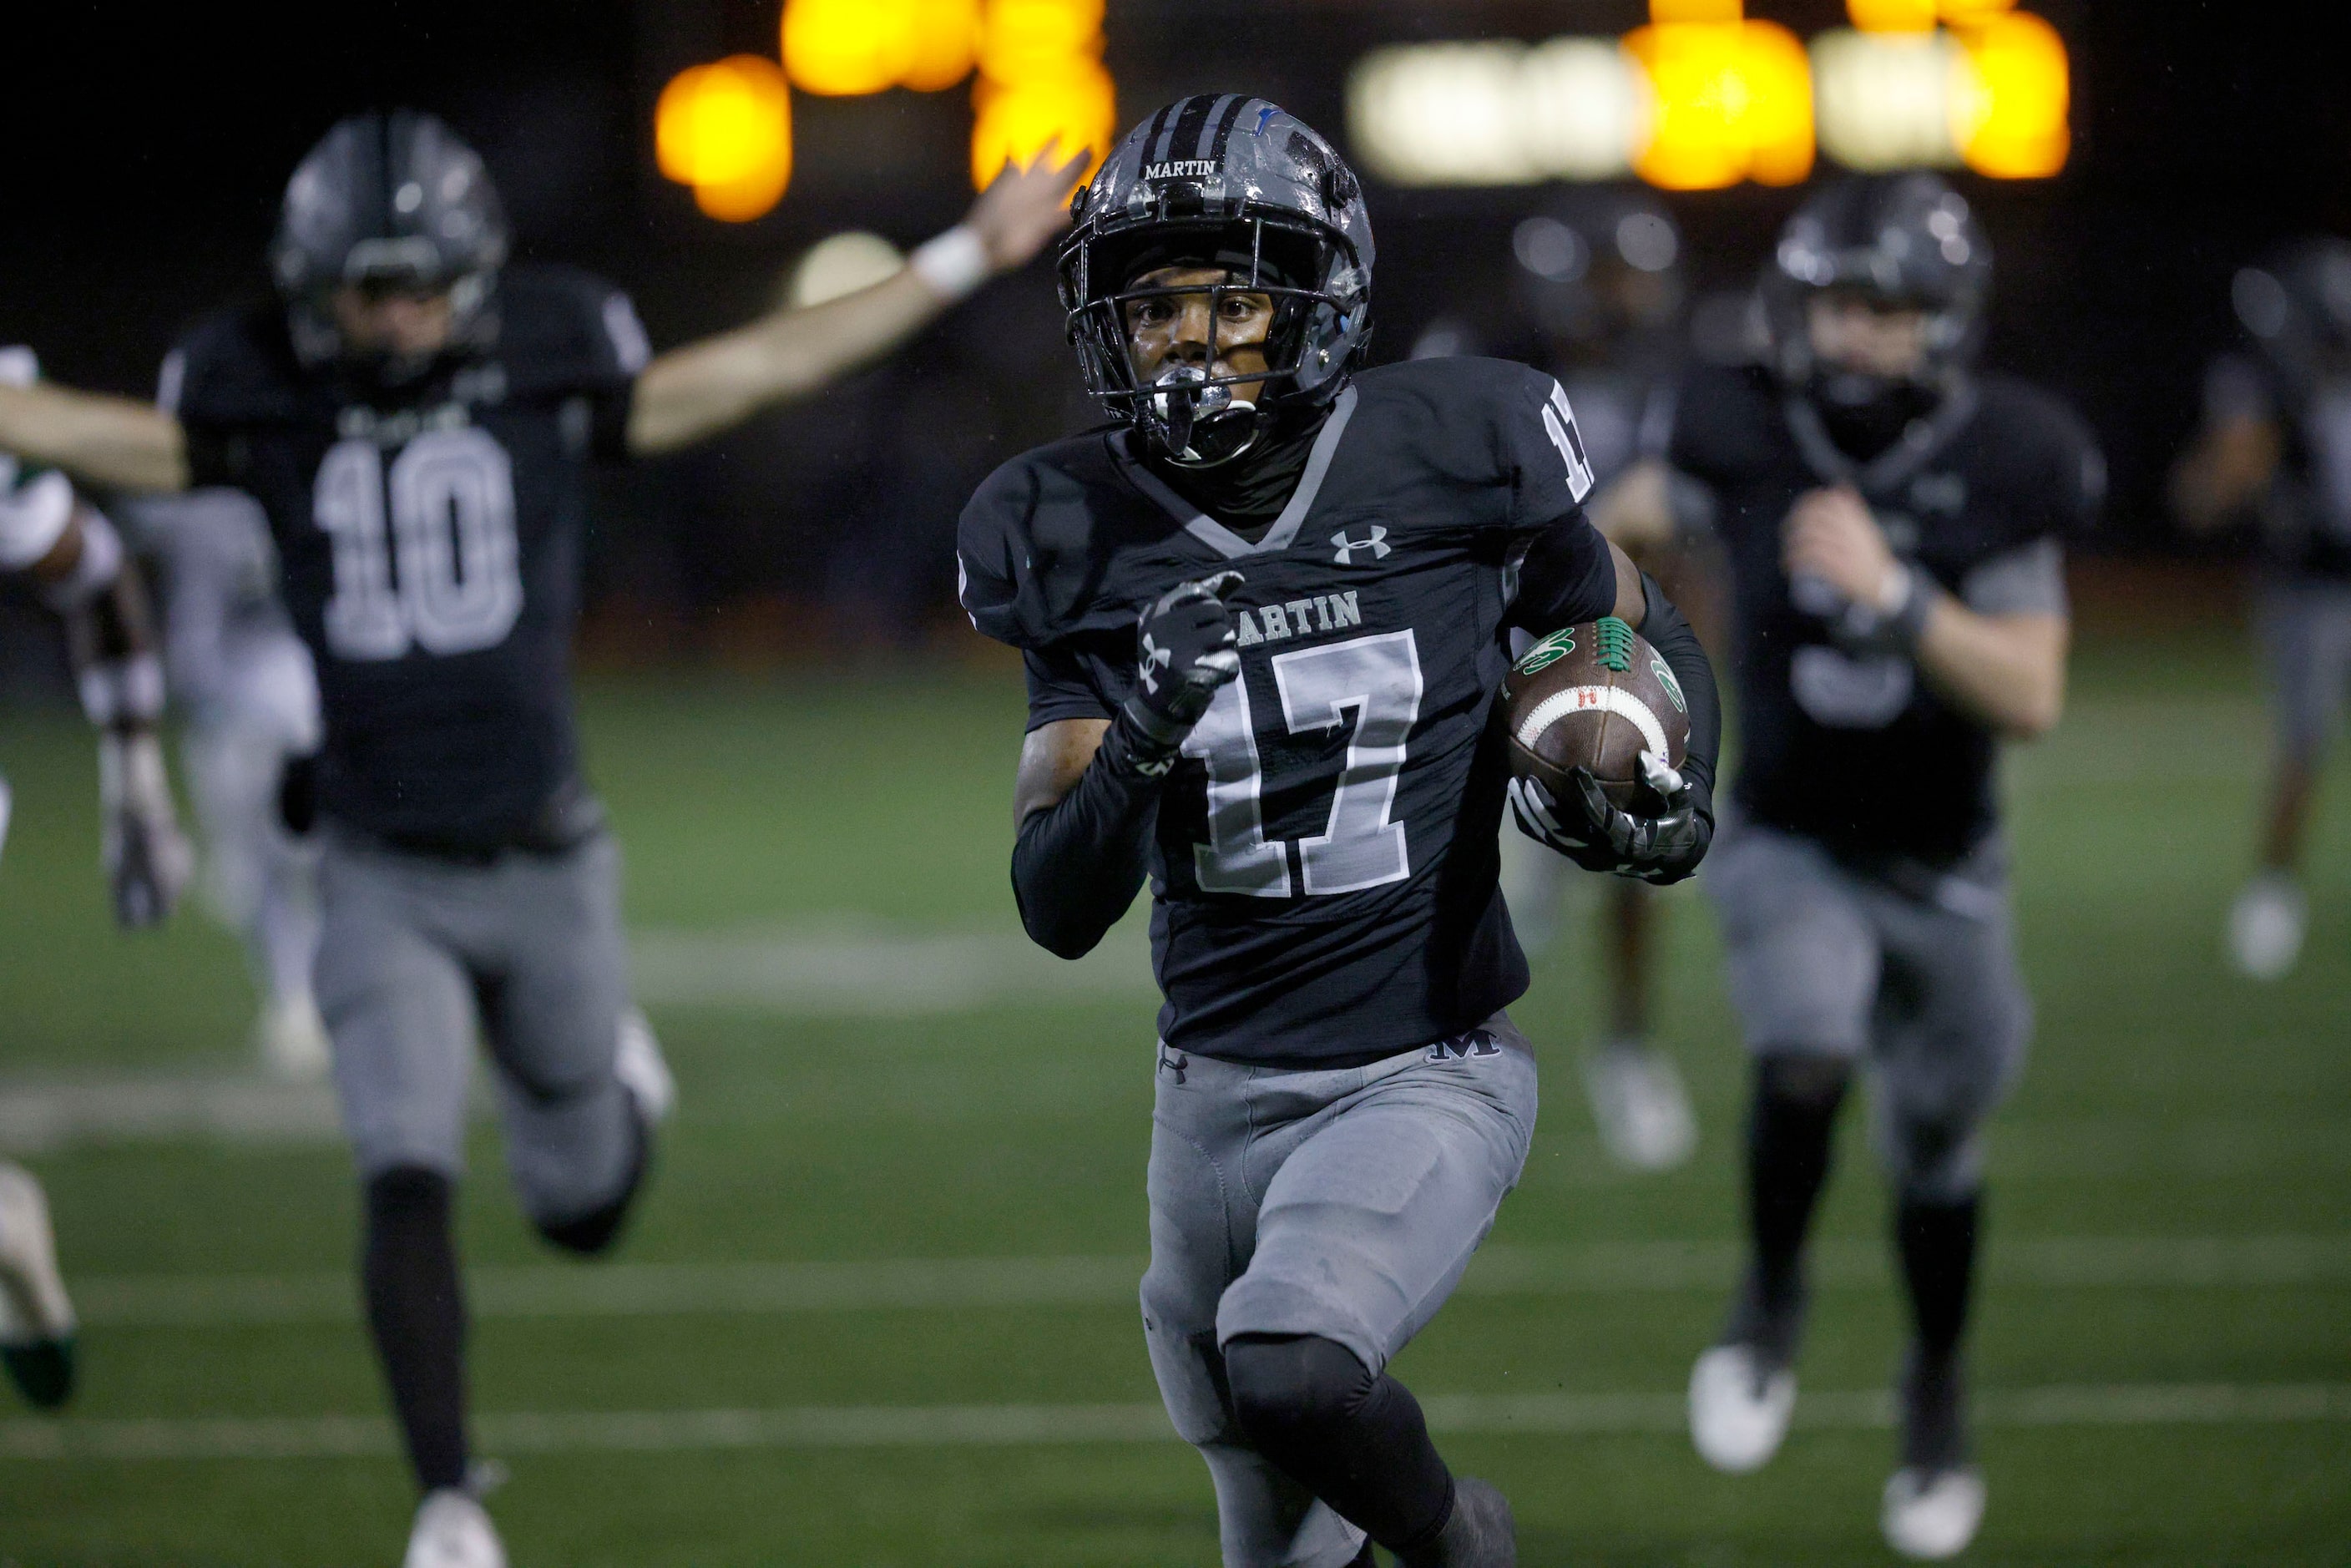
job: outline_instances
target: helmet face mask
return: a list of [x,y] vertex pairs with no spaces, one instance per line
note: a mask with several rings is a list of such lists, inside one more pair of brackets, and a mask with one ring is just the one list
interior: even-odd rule
[[[446,350],[475,346],[492,330],[495,278],[508,252],[509,235],[502,206],[480,157],[436,118],[410,110],[355,115],[333,126],[299,164],[288,183],[270,254],[272,273],[287,307],[289,329],[298,355],[308,365],[335,364],[365,379],[393,386],[419,378]],[[425,351],[357,341],[346,326],[354,308],[371,308],[388,296],[447,298],[450,325],[445,342]]]
[[[1245,455],[1278,422],[1329,404],[1359,365],[1371,332],[1368,293],[1374,246],[1359,184],[1327,142],[1272,104],[1228,94],[1181,100],[1132,131],[1073,204],[1073,230],[1058,256],[1060,290],[1087,389],[1108,415],[1132,426],[1158,455],[1188,465],[1216,465]],[[1209,328],[1196,364],[1167,353],[1147,371],[1137,367],[1135,312],[1151,301],[1207,295]],[[1270,319],[1261,338],[1220,340],[1226,300],[1238,294],[1262,298]],[[1148,282],[1172,268],[1223,274],[1220,282],[1192,276],[1176,287]],[[1233,350],[1261,345],[1262,365],[1233,363]]]

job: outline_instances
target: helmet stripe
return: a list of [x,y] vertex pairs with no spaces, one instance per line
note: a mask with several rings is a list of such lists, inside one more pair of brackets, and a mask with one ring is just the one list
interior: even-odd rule
[[1134,176],[1140,178],[1141,168],[1165,154],[1154,150],[1172,117],[1184,105],[1181,100],[1165,106],[1153,120],[1137,144],[1138,160]]
[[1177,148],[1189,149],[1197,147],[1202,140],[1212,112],[1222,99],[1213,95],[1196,95],[1184,101],[1183,111],[1167,138],[1167,146],[1159,155],[1164,159],[1176,157]]
[[1226,103],[1222,113],[1217,117],[1214,130],[1201,152],[1199,156],[1221,168],[1234,128],[1239,117],[1252,100],[1246,95],[1233,95]]

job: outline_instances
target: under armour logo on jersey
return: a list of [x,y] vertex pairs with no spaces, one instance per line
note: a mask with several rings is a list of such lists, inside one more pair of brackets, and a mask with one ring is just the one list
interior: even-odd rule
[[1142,639],[1142,654],[1138,673],[1145,690],[1154,694],[1158,690],[1157,672],[1172,665],[1173,654],[1171,650],[1158,646],[1147,632]]
[[1338,565],[1350,566],[1355,564],[1354,551],[1370,551],[1370,559],[1381,559],[1392,553],[1392,547],[1386,543],[1387,531],[1384,526],[1374,524],[1369,527],[1369,538],[1362,541],[1351,540],[1343,531],[1332,535],[1332,542],[1336,548],[1334,558]]
[[1171,1055],[1163,1049],[1158,1058],[1157,1066],[1161,1069],[1172,1071],[1176,1082],[1182,1086],[1186,1081],[1186,1070],[1188,1066],[1188,1058],[1179,1051]]

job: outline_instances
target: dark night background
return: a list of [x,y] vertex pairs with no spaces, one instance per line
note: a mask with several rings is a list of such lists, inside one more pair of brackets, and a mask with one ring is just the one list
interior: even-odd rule
[[[764,306],[799,249],[840,227],[869,227],[910,245],[952,222],[967,201],[967,93],[793,100],[797,172],[780,208],[749,226],[713,223],[652,168],[651,103],[675,69],[732,51],[775,52],[778,0],[414,0],[305,10],[42,5],[11,18],[14,86],[5,101],[8,220],[0,252],[0,340],[33,343],[57,380],[143,393],[174,333],[202,310],[266,287],[260,259],[286,173],[330,120],[360,106],[407,103],[441,112],[485,152],[529,256],[597,268],[631,289],[659,347],[734,323]],[[2096,549],[2173,549],[2160,506],[2161,471],[2194,415],[2200,364],[2230,334],[2225,287],[2231,269],[2289,234],[2351,225],[2351,97],[2340,88],[2342,48],[2303,7],[2032,0],[2066,37],[2074,68],[2074,158],[2057,180],[2011,184],[1959,177],[1991,226],[1999,260],[1990,359],[2070,394],[2105,441],[2116,488]],[[663,638],[739,636],[759,653],[829,640],[878,645],[916,637],[949,609],[951,517],[962,493],[1001,455],[1084,418],[1042,266],[965,306],[941,332],[832,394],[770,417],[702,453],[614,478],[595,552],[591,636],[665,648]],[[1270,96],[1339,135],[1345,67],[1372,44],[1403,38],[1621,32],[1646,18],[1637,2],[1392,4],[1361,0],[1111,0],[1107,35],[1123,121],[1186,91],[1244,89]],[[1380,349],[1391,356],[1505,255],[1510,226],[1542,192],[1378,192]],[[1750,188],[1673,197],[1705,287],[1740,283],[1802,191]],[[1762,0],[1748,9],[1809,37],[1844,19],[1836,0]]]

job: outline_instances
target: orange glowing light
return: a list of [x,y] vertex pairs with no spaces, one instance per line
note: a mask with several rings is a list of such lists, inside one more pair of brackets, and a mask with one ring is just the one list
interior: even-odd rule
[[789,184],[791,159],[789,91],[783,73],[773,61],[744,54],[682,71],[663,89],[654,110],[657,166],[666,177],[693,187],[697,204],[706,214],[730,222],[747,222],[772,210]]
[[918,91],[937,91],[953,86],[970,74],[977,60],[981,7],[978,0],[915,0],[914,44],[911,59],[900,79],[901,85]]
[[1634,159],[1634,171],[1651,184],[1676,190],[1715,189],[1750,179],[1772,186],[1798,183],[1811,172],[1814,145],[1810,63],[1803,47],[1792,32],[1775,24],[1757,21],[1723,24],[1658,24],[1635,30],[1622,43],[1646,76],[1652,97],[1652,131],[1646,146]]
[[1847,14],[1855,27],[1865,33],[1932,33],[1938,22],[1938,0],[1847,0]]
[[987,0],[981,25],[977,63],[983,77],[1003,86],[1070,75],[1075,62],[1099,62],[1102,50],[1103,0]]
[[1952,93],[1952,136],[1968,167],[1991,177],[2015,179],[2049,177],[2063,169],[2070,150],[2068,60],[2063,40],[2048,22],[2029,13],[1995,14],[1980,26],[1956,30],[1963,50]]
[[976,116],[972,141],[972,174],[976,188],[984,188],[1009,162],[1028,165],[1050,141],[1059,141],[1058,157],[1067,159],[1082,148],[1092,153],[1083,176],[1088,178],[1107,154],[1116,131],[1115,89],[1109,73],[1095,60],[1069,61],[1061,75],[1035,77],[1014,84],[998,84],[983,77],[974,89]]
[[1690,24],[1727,24],[1739,22],[1742,16],[1741,0],[1650,0],[1650,18],[1653,23],[1664,25]]
[[897,84],[914,61],[917,35],[916,0],[786,0],[781,25],[782,57],[793,85],[816,95],[841,96],[877,93]]
[[2014,8],[2015,0],[1939,0],[1938,12],[1943,22],[1954,27],[1962,27],[1979,25]]

